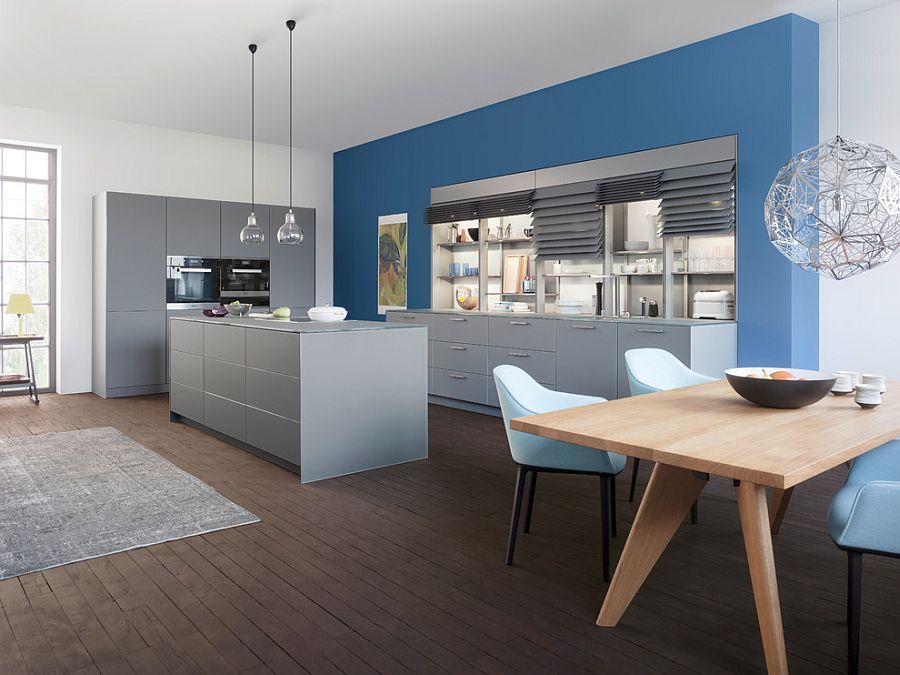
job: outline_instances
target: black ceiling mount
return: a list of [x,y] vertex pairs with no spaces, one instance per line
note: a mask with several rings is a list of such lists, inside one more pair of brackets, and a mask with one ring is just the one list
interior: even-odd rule
[[249,51],[254,55],[257,50],[257,45],[252,43],[251,43],[248,48],[249,48]]
[[286,23],[287,28],[291,31],[293,31],[296,25],[296,21],[292,19],[291,20],[287,20]]

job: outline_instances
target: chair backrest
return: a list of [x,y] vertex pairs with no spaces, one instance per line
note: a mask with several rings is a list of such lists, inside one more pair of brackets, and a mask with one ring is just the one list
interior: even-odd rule
[[691,370],[670,352],[655,348],[642,348],[625,351],[625,362],[631,392],[633,396],[694,385],[710,381],[714,379]]

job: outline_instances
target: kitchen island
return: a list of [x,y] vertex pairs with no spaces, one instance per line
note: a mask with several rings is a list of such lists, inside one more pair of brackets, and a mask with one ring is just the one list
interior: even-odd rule
[[428,449],[427,424],[428,344],[425,326],[356,321],[321,323],[305,321],[227,317],[214,319],[200,315],[170,318],[170,420],[189,423],[300,474],[303,483],[424,458]]

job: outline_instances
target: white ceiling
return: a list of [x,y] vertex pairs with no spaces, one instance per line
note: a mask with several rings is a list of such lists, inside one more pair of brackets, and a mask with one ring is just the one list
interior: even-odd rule
[[[834,15],[833,0],[449,0],[0,0],[0,103],[24,106],[232,137],[249,137],[249,42],[257,41],[257,139],[287,143],[287,99],[288,33],[283,21],[295,17],[295,145],[329,151],[341,149],[793,11],[821,22]],[[886,0],[844,0],[842,13],[847,14],[886,4]]]

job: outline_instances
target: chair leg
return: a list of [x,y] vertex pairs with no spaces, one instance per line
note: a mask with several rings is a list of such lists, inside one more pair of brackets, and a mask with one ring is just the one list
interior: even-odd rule
[[699,513],[698,501],[695,501],[691,508],[690,513],[690,523],[695,526],[698,522],[699,517],[698,513]]
[[611,579],[610,564],[610,516],[611,510],[609,496],[610,498],[609,476],[602,476],[601,480],[602,524],[602,564],[603,580],[608,583]]
[[526,506],[526,515],[523,533],[529,533],[531,528],[532,516],[535,496],[537,475],[537,470],[532,470],[530,475],[531,475],[528,499]]
[[640,458],[634,458],[633,462],[633,466],[630,486],[629,497],[628,502],[634,502],[636,487],[637,478],[640,462]]
[[610,506],[611,536],[617,539],[616,489],[616,477],[612,476],[610,479]]
[[520,514],[524,485],[527,469],[520,465],[517,468],[517,476],[509,534],[506,561],[506,565],[512,565]]
[[848,578],[847,601],[847,634],[848,638],[847,671],[848,675],[857,675],[859,671],[860,629],[861,595],[862,553],[858,551],[848,551]]

